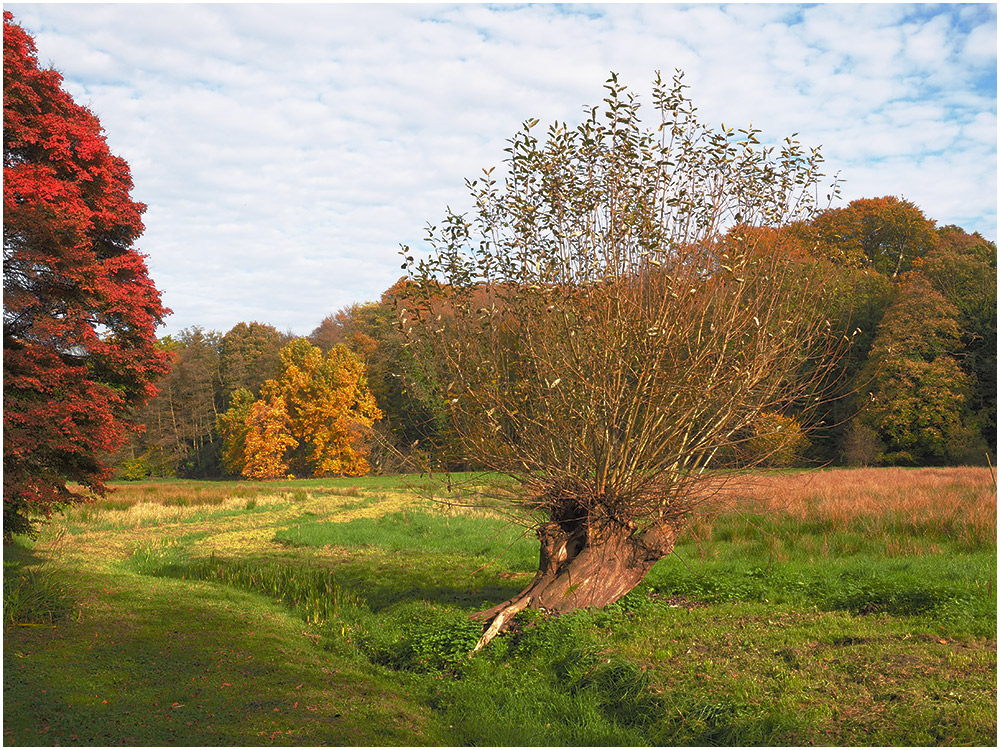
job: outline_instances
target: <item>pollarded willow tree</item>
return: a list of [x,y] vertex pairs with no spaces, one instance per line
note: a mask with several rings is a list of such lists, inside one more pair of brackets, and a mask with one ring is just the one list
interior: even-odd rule
[[449,211],[442,225],[428,228],[429,255],[420,259],[402,248],[413,284],[400,320],[467,454],[481,465],[513,479],[516,492],[508,498],[541,539],[539,571],[521,594],[480,614],[489,623],[480,646],[525,606],[556,612],[611,603],[635,587],[655,562],[672,552],[676,532],[688,512],[717,491],[728,467],[748,468],[757,458],[744,450],[762,415],[811,402],[835,347],[824,315],[820,265],[790,258],[771,232],[761,230],[809,217],[819,200],[821,155],[788,138],[778,147],[763,146],[756,130],[711,129],[699,122],[679,72],[668,85],[657,75],[653,90],[655,125],[642,126],[638,99],[611,76],[605,100],[576,128],[553,124],[542,141],[535,134],[538,120],[528,121],[509,143],[506,176],[501,184],[488,169],[480,180],[467,182],[476,206],[469,217]]

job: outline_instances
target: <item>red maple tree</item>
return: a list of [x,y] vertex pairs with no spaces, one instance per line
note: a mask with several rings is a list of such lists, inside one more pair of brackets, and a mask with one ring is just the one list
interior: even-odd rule
[[33,519],[92,493],[103,493],[110,470],[100,457],[123,444],[129,424],[125,413],[156,393],[152,382],[167,370],[166,354],[156,348],[155,328],[168,313],[148,275],[144,257],[132,246],[143,230],[141,215],[146,206],[131,199],[132,180],[127,162],[111,154],[97,117],[62,90],[60,73],[39,68],[33,39],[4,11],[4,215],[3,228],[4,276],[3,358],[4,426],[4,537],[33,530]]

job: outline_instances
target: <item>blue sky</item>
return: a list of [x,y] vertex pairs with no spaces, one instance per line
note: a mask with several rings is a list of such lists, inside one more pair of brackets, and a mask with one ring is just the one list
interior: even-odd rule
[[656,70],[684,69],[690,95],[705,122],[741,127],[751,123],[774,141],[796,132],[804,145],[822,147],[828,170],[844,179],[842,205],[855,198],[894,195],[913,201],[931,218],[996,240],[996,5],[595,4],[591,5],[105,4],[4,3],[37,42],[40,62],[62,72],[67,90],[101,119],[111,148],[132,165],[135,198],[149,205],[140,245],[166,304],[175,311],[160,334],[196,325],[224,332],[238,322],[257,320],[305,336],[327,315],[352,303],[377,299],[400,275],[399,244],[420,247],[425,225],[470,205],[462,181],[502,162],[505,142],[526,118],[579,123],[585,105],[599,103],[609,71],[646,98]]

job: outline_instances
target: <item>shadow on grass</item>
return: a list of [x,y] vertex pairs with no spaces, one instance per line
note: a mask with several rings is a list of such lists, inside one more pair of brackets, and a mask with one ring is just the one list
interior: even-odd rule
[[185,581],[143,579],[134,575],[126,588],[108,578],[99,599],[79,623],[71,622],[46,630],[16,630],[4,636],[4,741],[12,745],[322,745],[407,745],[441,741],[441,737],[425,735],[427,710],[395,694],[392,687],[355,665],[335,662],[304,636],[302,624],[256,598],[234,590]]
[[10,565],[17,566],[34,565],[42,563],[44,559],[34,552],[34,550],[27,546],[20,540],[15,538],[13,541],[3,541],[3,562],[5,567]]
[[375,613],[397,604],[416,601],[424,601],[434,604],[465,609],[487,609],[518,594],[525,587],[521,586],[487,585],[473,590],[463,590],[447,587],[416,587],[401,589],[390,586],[374,586],[367,589],[367,600],[371,611]]
[[476,571],[462,564],[449,568],[431,555],[407,554],[397,553],[386,560],[357,562],[345,559],[332,562],[331,569],[338,582],[364,599],[372,613],[406,602],[421,601],[443,606],[467,609],[488,608],[519,593],[531,579],[532,573],[513,574],[498,571],[491,566]]
[[135,569],[148,575],[178,579],[189,578],[209,581],[264,595],[298,610],[308,618],[312,611],[336,611],[340,605],[325,601],[335,599],[349,606],[360,606],[375,613],[403,603],[420,602],[451,608],[475,610],[492,606],[517,594],[531,578],[529,573],[519,574],[507,584],[502,576],[512,579],[511,574],[489,569],[476,570],[456,561],[453,566],[444,565],[438,556],[399,553],[360,560],[347,554],[325,559],[309,557],[284,560],[258,556],[218,557],[195,559],[158,559],[138,552],[133,561]]

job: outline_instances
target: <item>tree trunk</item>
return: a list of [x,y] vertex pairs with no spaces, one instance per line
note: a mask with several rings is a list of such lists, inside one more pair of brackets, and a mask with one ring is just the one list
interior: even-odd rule
[[594,607],[599,608],[618,600],[641,582],[654,564],[672,551],[674,546],[674,529],[668,525],[651,528],[637,534],[633,528],[622,526],[604,530],[596,539],[589,535],[585,524],[568,530],[562,525],[554,522],[540,528],[538,535],[541,542],[539,570],[532,582],[519,595],[473,616],[489,623],[475,650],[480,649],[507,626],[511,617],[528,607],[555,613],[562,613],[581,608]]

